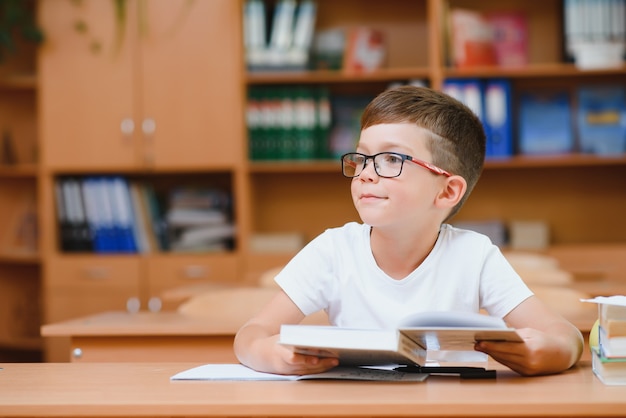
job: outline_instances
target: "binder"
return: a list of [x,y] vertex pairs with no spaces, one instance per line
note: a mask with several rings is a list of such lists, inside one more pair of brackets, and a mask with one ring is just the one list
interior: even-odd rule
[[64,195],[64,190],[66,181],[62,180],[57,180],[54,184],[57,221],[59,242],[60,247],[62,251],[67,251],[67,252],[75,250],[72,232],[72,226],[69,220],[69,211],[68,204],[66,204],[66,199]]
[[622,85],[608,85],[585,86],[578,88],[578,110],[577,115],[578,129],[581,151],[591,153],[607,155],[618,155],[626,152],[626,89]]
[[465,79],[457,79],[451,78],[445,80],[442,87],[442,91],[447,94],[463,103],[472,110],[479,119],[484,123],[484,109],[483,86],[480,80],[471,78]]
[[286,50],[291,46],[293,37],[293,25],[296,7],[296,0],[279,0],[275,8],[272,24],[272,28],[270,40],[270,48],[281,50]]
[[503,79],[490,79],[485,81],[484,90],[484,126],[487,140],[486,153],[486,158],[494,158],[509,157],[513,155],[512,120],[512,112],[511,85],[510,81]]
[[109,253],[117,251],[117,246],[113,226],[112,215],[103,180],[96,177],[88,177],[83,179],[82,184],[82,194],[85,204],[87,218],[93,238],[93,250],[97,253]]
[[91,251],[93,238],[85,210],[84,202],[80,188],[79,180],[72,178],[61,179],[56,182],[57,206],[61,240],[61,246],[62,250],[70,252],[76,252]]
[[127,181],[123,178],[119,176],[115,176],[103,179],[105,191],[109,200],[111,207],[113,227],[117,251],[124,253],[133,253],[137,252],[137,246],[133,226],[135,221],[134,219],[132,205]]
[[520,96],[519,113],[519,141],[518,145],[520,153],[531,155],[566,153],[573,151],[574,144],[571,117],[569,95],[567,91],[557,91],[545,92],[526,92]]

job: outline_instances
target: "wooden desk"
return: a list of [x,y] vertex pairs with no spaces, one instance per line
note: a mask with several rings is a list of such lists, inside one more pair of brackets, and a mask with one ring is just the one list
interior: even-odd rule
[[497,380],[461,380],[454,376],[431,376],[425,382],[411,383],[327,381],[273,382],[228,382],[168,381],[172,374],[200,364],[194,363],[50,363],[25,364],[0,364],[0,413],[3,417],[46,416],[89,417],[232,416],[236,417],[257,416],[277,417],[294,416],[433,416],[518,416],[606,416],[623,416],[626,410],[626,398],[623,387],[604,386],[592,373],[588,363],[559,375],[525,378],[508,371],[499,371]]
[[107,312],[100,314],[42,326],[41,331],[43,337],[70,337],[70,349],[67,360],[78,362],[161,362],[192,361],[209,363],[222,362],[236,362],[232,347],[235,334],[242,324],[240,320],[233,320],[226,316],[221,321],[214,321],[203,318],[188,316],[175,312],[161,312],[157,313],[145,312],[132,313],[122,312]]

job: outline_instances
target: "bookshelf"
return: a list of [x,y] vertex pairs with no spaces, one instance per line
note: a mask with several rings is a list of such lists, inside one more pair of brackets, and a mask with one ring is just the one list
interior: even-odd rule
[[[112,51],[118,27],[112,2],[101,0],[86,2],[45,1],[39,4],[39,20],[49,41],[20,62],[0,67],[0,126],[8,124],[20,138],[20,164],[0,167],[0,219],[7,219],[33,195],[40,228],[36,251],[26,254],[0,250],[0,285],[25,298],[33,323],[19,327],[10,341],[0,341],[0,345],[29,350],[40,345],[38,325],[108,310],[123,310],[138,299],[142,310],[165,290],[190,284],[214,282],[252,283],[266,270],[284,264],[294,252],[254,253],[248,248],[254,234],[297,233],[308,241],[327,228],[358,219],[349,194],[349,181],[341,176],[337,158],[307,161],[250,161],[245,120],[246,97],[250,88],[300,86],[327,88],[332,95],[376,94],[393,82],[421,80],[438,89],[446,78],[508,78],[515,93],[557,86],[572,90],[582,84],[608,81],[624,85],[626,68],[581,71],[563,59],[562,1],[484,0],[318,0],[317,30],[369,26],[384,30],[388,46],[387,62],[381,69],[366,73],[335,71],[246,71],[242,37],[244,0],[189,2],[182,0],[153,0],[145,11],[140,0],[125,1],[127,14],[123,26],[125,35],[115,55]],[[84,177],[94,175],[121,175],[132,181],[147,182],[163,193],[178,185],[216,186],[232,192],[237,233],[232,251],[195,254],[119,254],[67,253],[60,250],[54,193],[55,181],[66,176]],[[520,156],[488,161],[482,178],[457,220],[543,220],[549,223],[553,248],[625,246],[626,225],[622,220],[626,202],[626,156],[605,157],[578,153],[554,156]],[[444,21],[450,7],[465,7],[477,10],[523,10],[529,21],[529,64],[521,68],[478,67],[460,70],[446,65]],[[44,346],[47,360],[66,357],[65,341],[51,341]],[[10,222],[0,222],[0,244],[6,241],[14,227]],[[88,25],[88,36],[73,29],[78,17]],[[100,53],[89,48],[93,38],[100,42]],[[10,314],[0,310],[2,321]]]
[[39,335],[39,327],[41,320],[41,275],[42,265],[37,236],[37,224],[40,165],[37,129],[38,125],[36,61],[35,46],[17,37],[15,53],[4,52],[0,67],[0,217],[0,303],[0,361],[38,361],[41,357],[42,344]]
[[[573,93],[579,85],[599,83],[625,84],[626,64],[618,68],[581,70],[564,58],[563,1],[555,0],[532,4],[519,0],[500,1],[438,0],[411,1],[393,0],[387,2],[346,0],[334,2],[319,0],[316,30],[339,28],[346,30],[359,25],[379,28],[386,32],[388,51],[386,65],[381,69],[365,73],[353,73],[344,71],[312,70],[293,72],[248,71],[244,80],[246,87],[291,85],[326,86],[334,94],[377,93],[391,83],[421,79],[431,86],[439,89],[446,78],[507,78],[512,84],[514,105],[521,92],[559,87]],[[623,245],[626,229],[621,214],[626,206],[625,184],[626,160],[625,155],[603,156],[575,152],[570,154],[539,156],[514,155],[509,158],[487,160],[481,180],[464,208],[454,221],[500,220],[506,223],[518,220],[543,220],[549,225],[552,246],[556,248],[593,245]],[[309,240],[327,228],[358,219],[349,196],[349,183],[340,176],[339,165],[333,161],[249,161],[249,168],[251,233],[299,231]],[[447,63],[446,24],[447,15],[452,8],[465,8],[481,12],[496,11],[520,11],[526,16],[528,27],[528,64],[522,67],[483,66],[468,68],[455,68]],[[279,265],[290,258],[292,254],[276,255],[269,262],[260,254],[249,254],[249,269],[255,273],[272,264]],[[275,2],[269,0],[264,2],[270,11]]]

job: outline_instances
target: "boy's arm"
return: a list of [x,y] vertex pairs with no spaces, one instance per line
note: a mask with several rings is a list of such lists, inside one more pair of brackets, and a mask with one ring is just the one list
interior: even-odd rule
[[497,361],[524,375],[541,375],[561,372],[571,367],[579,360],[582,353],[584,342],[582,335],[576,327],[558,314],[550,309],[536,297],[532,296],[513,309],[504,319],[513,327],[517,328],[520,335],[524,340],[524,344],[516,343],[484,342],[477,343],[476,349],[485,352]]
[[305,316],[286,294],[281,289],[277,294],[261,311],[242,326],[235,336],[234,345],[235,354],[241,363],[258,371],[282,374],[309,374],[323,372],[337,365],[337,360],[329,358],[320,358],[308,355],[297,354],[277,343],[281,324],[298,324]]

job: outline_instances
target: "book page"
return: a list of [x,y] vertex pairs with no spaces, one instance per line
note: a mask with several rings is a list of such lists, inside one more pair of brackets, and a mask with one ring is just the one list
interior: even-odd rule
[[260,372],[247,367],[241,364],[207,364],[185,370],[171,376],[170,381],[186,380],[209,381],[287,381],[327,379],[350,380],[387,381],[420,382],[427,378],[429,374],[417,373],[408,373],[385,369],[358,367],[337,367],[328,371],[317,374],[303,375],[284,375]]

